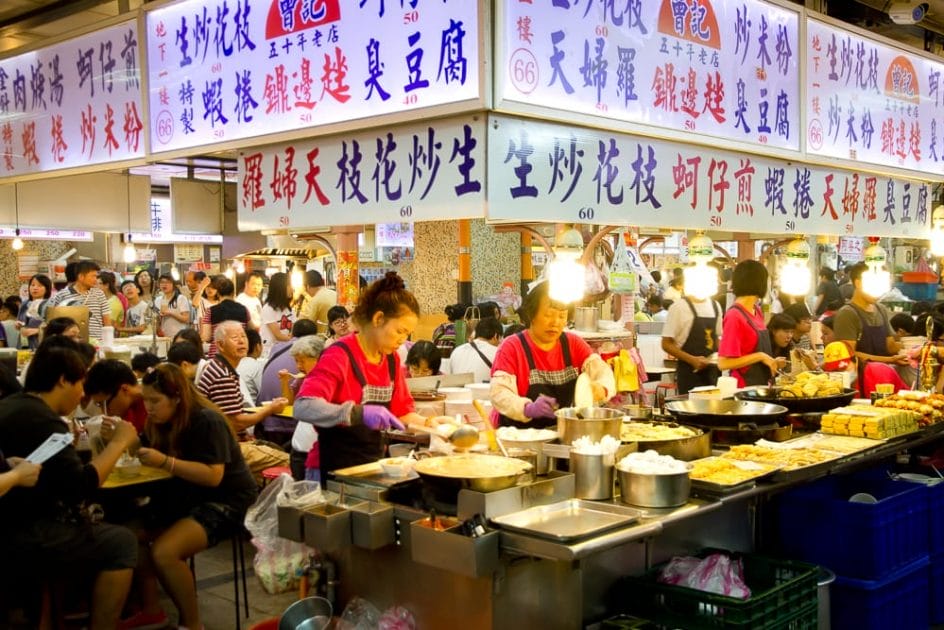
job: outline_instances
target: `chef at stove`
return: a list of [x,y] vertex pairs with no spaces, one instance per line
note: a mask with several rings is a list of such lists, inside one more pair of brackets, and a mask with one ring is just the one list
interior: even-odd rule
[[568,319],[568,305],[551,299],[546,281],[535,286],[523,300],[519,313],[527,329],[504,339],[493,361],[490,395],[500,426],[512,426],[542,428],[556,425],[555,411],[561,407],[574,406],[578,375],[587,374],[593,403],[605,402],[615,394],[615,383],[612,369],[590,347],[580,336],[564,330]]

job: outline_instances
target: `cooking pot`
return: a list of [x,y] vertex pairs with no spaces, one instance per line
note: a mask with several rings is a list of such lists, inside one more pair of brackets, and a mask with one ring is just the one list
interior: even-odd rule
[[711,428],[711,438],[713,443],[724,445],[749,444],[755,443],[759,438],[774,442],[781,442],[790,439],[793,435],[793,426],[788,420],[771,424],[743,423],[733,426],[722,427],[716,426]]
[[[704,429],[695,426],[687,427],[697,434],[693,436],[659,440],[635,440],[639,451],[654,450],[663,455],[668,455],[683,461],[691,461],[711,456],[711,429]],[[684,426],[674,422],[657,422],[659,424],[671,427]],[[646,422],[655,424],[652,420]]]
[[578,408],[570,407],[557,410],[557,428],[561,444],[569,445],[582,436],[589,436],[593,442],[599,442],[604,435],[609,435],[619,441],[623,414],[618,410],[601,407],[592,407]]
[[668,402],[665,406],[666,410],[684,424],[713,427],[718,426],[727,427],[736,426],[740,423],[749,422],[760,424],[773,424],[784,418],[788,410],[784,406],[770,403],[752,402],[740,400],[703,400],[689,400]]
[[844,388],[841,393],[828,396],[798,397],[793,395],[783,388],[760,386],[746,389],[735,393],[735,399],[753,402],[772,403],[784,406],[792,413],[803,413],[827,411],[850,404],[852,400],[857,394],[857,390],[850,388]]
[[470,453],[466,454],[438,457],[432,457],[418,461],[414,468],[416,473],[435,490],[441,491],[440,496],[457,495],[460,489],[469,489],[480,492],[489,492],[514,486],[522,474],[530,472],[534,468],[523,460],[492,455]]

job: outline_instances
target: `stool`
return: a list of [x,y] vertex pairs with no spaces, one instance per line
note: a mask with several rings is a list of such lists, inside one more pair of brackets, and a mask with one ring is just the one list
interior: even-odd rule
[[262,483],[263,487],[269,482],[277,478],[282,474],[287,474],[292,477],[292,472],[290,467],[282,466],[274,466],[264,469],[261,473],[263,481]]
[[[240,593],[239,584],[241,579],[242,585],[242,596],[244,607],[245,617],[248,618],[250,614],[248,599],[247,576],[245,564],[245,555],[243,547],[243,532],[241,531],[232,535],[230,539],[232,546],[232,559],[234,594],[235,616],[236,622],[235,626],[236,630],[240,630],[241,626],[240,603]],[[195,587],[196,589],[195,556],[191,556],[189,560],[190,570],[194,577]]]

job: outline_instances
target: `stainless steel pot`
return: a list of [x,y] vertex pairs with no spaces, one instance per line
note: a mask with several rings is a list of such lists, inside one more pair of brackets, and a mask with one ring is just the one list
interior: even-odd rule
[[332,619],[332,607],[329,600],[319,597],[308,597],[297,601],[287,608],[279,618],[278,630],[321,630],[327,627]]
[[647,474],[630,472],[617,467],[617,471],[622,502],[637,506],[653,508],[664,508],[684,505],[688,500],[691,488],[689,472],[669,474]]
[[574,317],[574,326],[576,330],[586,332],[597,332],[598,326],[599,310],[595,307],[576,307]]
[[[691,461],[711,456],[711,431],[692,426],[685,426],[697,434],[693,436],[662,440],[636,440],[639,451],[654,450],[663,455],[668,455],[683,461]],[[684,426],[677,423],[658,423],[672,427]]]
[[619,441],[623,414],[618,410],[600,407],[576,408],[571,407],[561,409],[556,412],[557,418],[557,429],[561,443],[569,445],[582,436],[589,436],[592,441],[596,442],[601,440],[604,435],[609,435]]

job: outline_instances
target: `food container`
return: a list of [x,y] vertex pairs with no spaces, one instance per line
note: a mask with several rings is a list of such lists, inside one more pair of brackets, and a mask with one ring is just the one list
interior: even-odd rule
[[583,454],[572,450],[570,454],[571,468],[575,475],[575,496],[579,499],[602,500],[610,499],[613,495],[614,481],[615,454]]
[[490,383],[469,383],[464,386],[464,388],[470,391],[473,399],[482,400],[490,400]]
[[444,529],[429,527],[429,518],[411,522],[411,556],[414,562],[475,578],[492,574],[499,567],[499,551],[500,531],[491,531],[475,538],[464,535],[457,523]]
[[496,432],[496,437],[507,447],[533,450],[536,454],[535,471],[535,475],[547,475],[549,468],[548,456],[544,454],[544,445],[559,438],[557,432],[550,429],[528,429],[520,430],[516,432],[519,436],[526,437],[530,435],[535,437],[532,439],[515,439],[502,436],[504,431],[506,434],[511,433],[507,429],[499,428]]
[[405,456],[398,457],[390,457],[378,460],[378,462],[385,475],[392,477],[406,477],[413,469],[416,460]]
[[521,460],[527,463],[531,466],[531,470],[527,474],[527,481],[533,481],[537,468],[538,454],[534,449],[514,447],[512,448],[506,448],[507,457]]
[[689,472],[662,474],[635,473],[616,467],[619,483],[622,502],[636,506],[652,508],[664,508],[684,505],[688,500],[691,488],[691,482]]
[[455,501],[460,489],[469,489],[480,492],[489,492],[514,486],[522,475],[532,470],[531,466],[523,461],[497,456],[471,453],[441,457],[432,457],[418,461],[414,469],[429,487],[443,500]]
[[599,312],[596,307],[576,307],[574,315],[574,325],[576,330],[584,332],[597,332],[598,328]]
[[328,627],[332,619],[333,611],[330,601],[321,597],[308,597],[295,602],[285,610],[279,619],[278,630],[320,630]]
[[[710,430],[704,430],[698,427],[685,427],[695,432],[695,436],[658,440],[634,440],[638,445],[638,451],[643,452],[649,450],[654,450],[662,455],[669,455],[679,460],[690,461],[710,456],[712,435]],[[670,426],[684,426],[674,423],[664,423]]]
[[558,433],[562,444],[570,445],[577,439],[583,436],[589,436],[593,442],[599,442],[605,434],[619,440],[623,414],[619,410],[600,407],[593,407],[577,408],[571,407],[561,409],[556,412]]
[[634,404],[623,405],[622,409],[626,415],[633,419],[646,420],[650,419],[653,413],[653,409],[651,406]]

